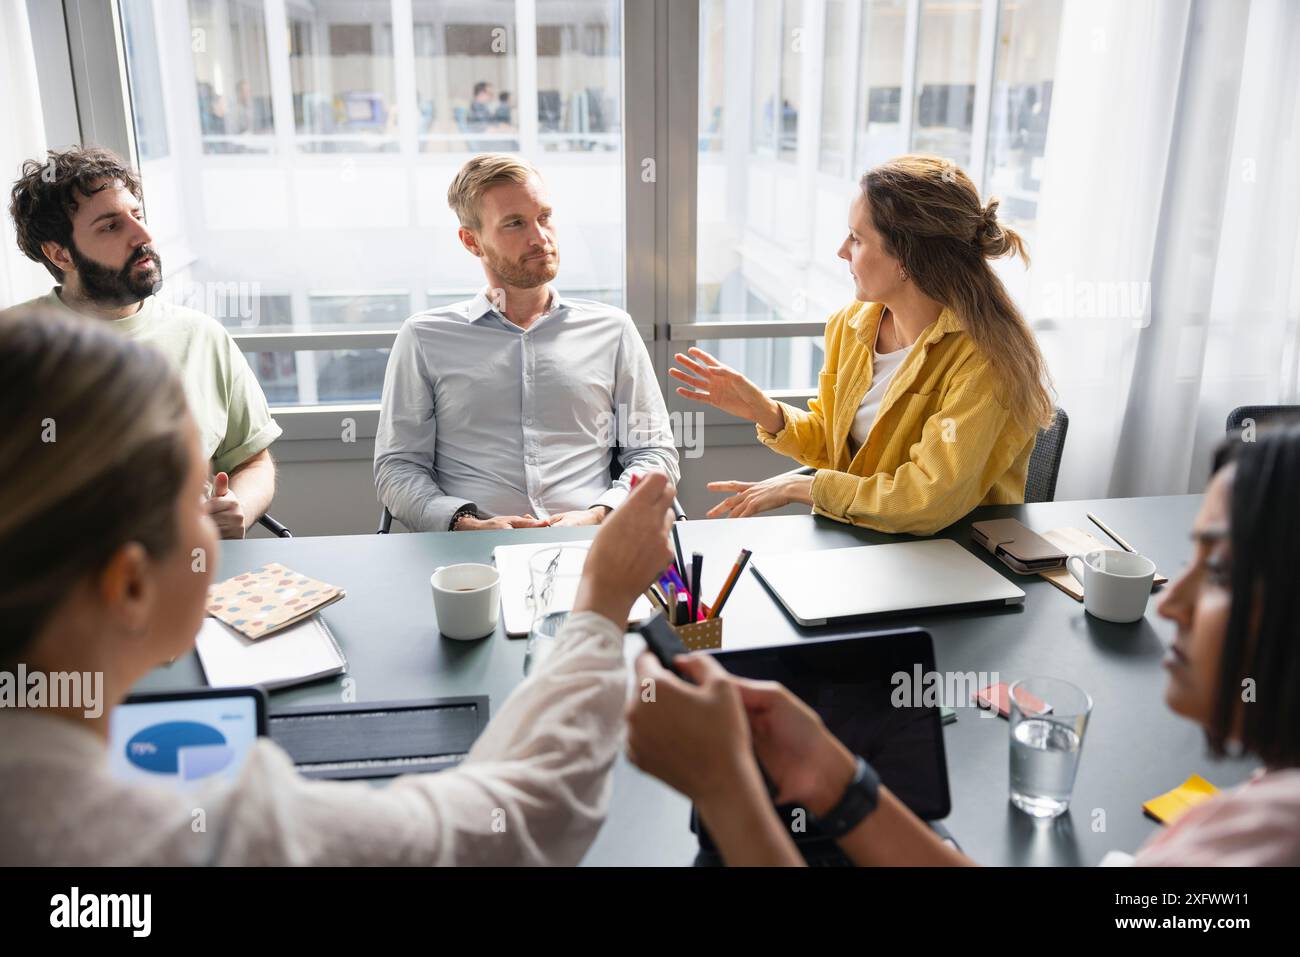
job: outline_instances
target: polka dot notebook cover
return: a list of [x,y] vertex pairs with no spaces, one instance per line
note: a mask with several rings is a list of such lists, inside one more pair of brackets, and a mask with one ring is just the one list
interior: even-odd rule
[[224,581],[210,588],[207,603],[207,613],[229,625],[250,639],[258,639],[274,633],[305,618],[324,607],[344,597],[345,593],[342,589],[299,574],[277,563],[272,563]]

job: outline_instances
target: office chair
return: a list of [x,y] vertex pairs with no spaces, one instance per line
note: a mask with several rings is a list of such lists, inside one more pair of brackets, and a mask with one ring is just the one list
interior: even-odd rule
[[[390,533],[393,517],[388,508],[384,506],[381,512],[381,516],[377,534],[386,534]],[[611,480],[617,480],[621,475],[623,470],[618,454],[620,449],[615,447],[610,466]],[[687,517],[681,504],[677,497],[673,497],[672,508],[675,521],[684,521]]]
[[267,513],[258,519],[257,523],[267,529],[274,535],[281,538],[289,538],[293,537],[289,529],[284,525]]
[[1226,423],[1226,431],[1231,432],[1241,429],[1244,421],[1251,418],[1257,426],[1270,425],[1292,420],[1300,419],[1300,406],[1292,405],[1253,405],[1237,407],[1229,413]]
[[[1053,502],[1068,426],[1068,416],[1064,409],[1056,407],[1052,424],[1047,429],[1040,429],[1028,466],[1025,493],[1025,503]],[[816,470],[811,467],[803,467],[781,474],[789,476],[814,474]]]
[[1040,429],[1029,463],[1024,498],[1025,503],[1048,502],[1054,501],[1056,486],[1069,423],[1068,416],[1064,409],[1056,407],[1052,425],[1045,429]]

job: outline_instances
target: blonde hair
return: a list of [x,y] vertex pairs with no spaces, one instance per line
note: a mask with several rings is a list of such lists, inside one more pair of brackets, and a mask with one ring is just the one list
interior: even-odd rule
[[126,542],[139,542],[154,558],[166,554],[177,544],[176,503],[192,464],[185,429],[189,411],[180,382],[162,353],[102,328],[98,320],[68,318],[29,308],[17,316],[0,320],[0,402],[7,420],[0,441],[0,663],[14,661],[77,582],[101,569]]
[[909,279],[926,295],[951,309],[995,374],[1005,404],[1022,424],[1046,428],[1054,417],[1054,408],[1046,367],[1034,335],[987,260],[1015,255],[1028,264],[1028,251],[1018,232],[997,222],[997,198],[982,206],[974,184],[960,168],[939,157],[908,154],[869,170],[860,181],[875,228],[883,237],[886,251],[899,261]]
[[491,187],[505,183],[525,184],[530,177],[541,176],[532,165],[510,154],[498,153],[485,153],[474,157],[464,164],[449,187],[447,195],[448,205],[456,214],[461,226],[476,231],[481,228],[479,209],[481,198]]

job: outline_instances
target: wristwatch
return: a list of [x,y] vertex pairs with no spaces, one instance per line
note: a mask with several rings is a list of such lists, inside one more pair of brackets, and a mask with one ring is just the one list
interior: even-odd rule
[[449,521],[448,530],[454,531],[459,521],[462,517],[468,516],[479,517],[477,507],[472,503],[467,503],[456,510]]
[[880,781],[878,774],[862,757],[857,756],[855,773],[839,802],[826,814],[817,818],[818,829],[827,837],[837,839],[855,828],[858,824],[875,810],[878,804]]

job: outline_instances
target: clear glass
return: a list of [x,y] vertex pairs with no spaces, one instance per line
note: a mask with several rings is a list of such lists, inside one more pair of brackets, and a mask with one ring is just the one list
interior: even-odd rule
[[547,152],[618,152],[621,142],[621,0],[537,0],[537,105],[540,143]]
[[803,0],[784,0],[782,21],[780,66],[780,128],[778,144],[778,158],[788,162],[794,162],[797,152],[799,113],[801,101],[801,77],[804,41],[802,24]]
[[823,339],[816,337],[781,337],[777,338],[736,338],[721,340],[699,340],[697,346],[744,374],[763,390],[786,390],[807,391],[816,389],[825,360]]
[[152,0],[121,0],[121,14],[126,44],[129,80],[133,95],[138,105],[133,116],[138,150],[142,161],[161,159],[168,155],[169,148]]
[[700,99],[699,126],[699,150],[713,152],[721,150],[725,143],[723,133],[726,85],[727,75],[724,66],[726,32],[725,27],[725,0],[701,0],[699,5],[700,15],[699,39],[700,51],[699,95]]
[[846,155],[843,116],[843,98],[845,92],[842,81],[849,39],[845,31],[845,0],[827,0],[825,10],[823,63],[822,68],[822,100],[821,139],[819,151],[819,170],[830,175],[844,176]]
[[389,349],[354,349],[350,350],[302,350],[294,352],[245,352],[246,357],[271,406],[349,404],[379,401]]
[[751,132],[752,148],[755,153],[768,156],[775,155],[778,126],[780,66],[783,45],[780,21],[781,7],[780,0],[755,0],[753,19],[753,46],[751,102]]
[[1002,0],[988,142],[986,192],[1000,199],[999,219],[1030,235],[1036,215],[1043,168],[1046,137],[1050,115],[1063,0]]
[[191,48],[202,148],[203,153],[264,153],[274,150],[274,124],[265,27],[265,12],[262,0],[189,0]]
[[870,0],[862,5],[859,42],[859,61],[857,73],[861,86],[858,92],[853,178],[857,179],[870,168],[907,152],[901,124],[901,99],[906,11],[906,0]]
[[397,150],[396,88],[393,45],[392,4],[387,0],[353,0],[344,4],[288,6],[289,62],[297,146],[301,152],[339,153]]
[[1055,818],[1068,809],[1093,702],[1089,695],[1068,681],[1035,675],[1010,684],[1010,799],[1013,805],[1034,818]]
[[981,13],[979,0],[923,0],[919,30],[915,114],[911,151],[943,156],[964,169],[970,164]]
[[515,1],[511,0],[481,0],[471,5],[447,3],[443,0],[416,0],[413,6],[418,135],[423,152],[455,152],[518,151],[519,115]]
[[525,654],[524,673],[528,674],[550,654],[554,647],[558,635],[572,609],[588,552],[586,547],[568,545],[542,549],[534,554],[529,560],[530,586],[528,598],[533,617]]

